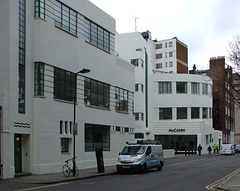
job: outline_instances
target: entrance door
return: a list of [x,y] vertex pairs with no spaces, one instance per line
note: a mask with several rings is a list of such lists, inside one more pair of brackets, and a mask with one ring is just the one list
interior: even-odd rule
[[15,173],[21,173],[22,171],[22,138],[20,134],[15,134],[14,140],[15,138],[14,148],[15,146],[14,150],[15,154],[14,152],[15,162]]

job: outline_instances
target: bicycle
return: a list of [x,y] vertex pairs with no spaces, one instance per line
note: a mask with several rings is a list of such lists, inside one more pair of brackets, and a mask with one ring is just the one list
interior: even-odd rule
[[[64,176],[69,177],[71,172],[73,173],[73,159],[75,158],[72,158],[65,161],[66,164],[63,165],[62,170]],[[78,175],[79,175],[79,171],[77,165],[75,169],[75,174]]]

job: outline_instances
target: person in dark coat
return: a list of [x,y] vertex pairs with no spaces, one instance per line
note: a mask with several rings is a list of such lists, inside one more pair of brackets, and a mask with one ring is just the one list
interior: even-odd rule
[[198,154],[201,155],[201,153],[202,147],[200,143],[197,149],[198,150]]
[[212,149],[210,145],[209,144],[208,150],[209,156],[211,153]]

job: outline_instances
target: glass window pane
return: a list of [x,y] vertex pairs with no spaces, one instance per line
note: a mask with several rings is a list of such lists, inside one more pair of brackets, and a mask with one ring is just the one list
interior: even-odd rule
[[91,151],[95,151],[95,148],[98,147],[103,149],[103,151],[110,151],[110,127],[108,126],[100,125],[86,124],[85,127],[85,150],[86,152]]
[[187,119],[187,108],[177,108],[177,119]]
[[159,120],[168,120],[172,119],[172,108],[160,108],[159,111]]
[[200,114],[199,112],[199,108],[198,107],[195,107],[191,108],[191,118],[194,119],[199,119],[199,114]]
[[85,40],[88,42],[90,42],[90,30],[91,32],[90,25],[91,25],[89,20],[84,19],[86,20],[84,22],[85,26],[84,24],[84,30]]
[[159,94],[167,93],[170,94],[172,93],[172,82],[159,82]]
[[59,2],[55,1],[54,11],[54,15],[55,25],[62,28],[63,29],[71,33],[76,34],[77,34],[77,12],[76,12],[68,7],[64,5]]
[[202,114],[202,118],[206,119],[207,117],[208,119],[208,108],[202,108],[203,113]]
[[187,82],[176,82],[177,89],[177,93],[187,93]]

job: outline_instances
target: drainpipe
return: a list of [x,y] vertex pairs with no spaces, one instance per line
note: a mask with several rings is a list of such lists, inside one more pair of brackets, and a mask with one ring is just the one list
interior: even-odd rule
[[3,179],[3,175],[2,172],[3,168],[2,159],[2,146],[1,142],[2,136],[2,108],[0,105],[0,179]]
[[146,48],[145,49],[145,111],[146,115],[145,113],[146,121],[146,128],[148,128],[148,56]]

